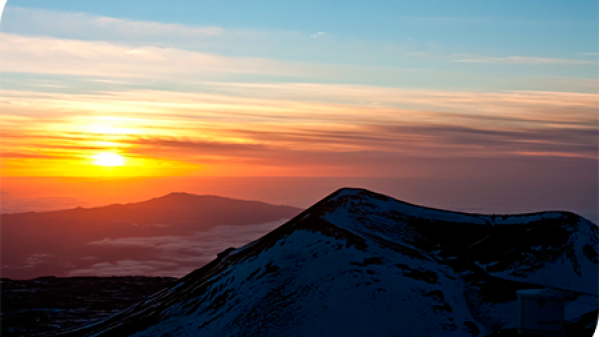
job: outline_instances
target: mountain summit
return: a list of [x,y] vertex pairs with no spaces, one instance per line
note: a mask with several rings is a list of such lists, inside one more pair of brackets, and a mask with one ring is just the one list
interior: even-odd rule
[[359,336],[486,336],[500,330],[518,327],[517,290],[551,288],[570,291],[575,299],[566,306],[566,319],[572,324],[582,324],[597,307],[598,281],[597,226],[576,214],[565,212],[549,212],[513,215],[486,215],[451,212],[417,206],[362,189],[340,189],[263,237],[242,247],[225,251],[216,260],[184,277],[175,285],[99,324],[74,331],[66,336]]

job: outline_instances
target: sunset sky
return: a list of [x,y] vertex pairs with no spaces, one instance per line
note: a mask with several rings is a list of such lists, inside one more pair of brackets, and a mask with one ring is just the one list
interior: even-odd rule
[[533,186],[558,184],[567,185],[572,198],[595,197],[584,205],[596,204],[597,180],[598,37],[597,0],[463,1],[218,1],[75,1],[9,0],[3,12],[0,30],[0,114],[1,174],[5,182],[16,177],[232,177],[385,177],[452,180],[535,181]]

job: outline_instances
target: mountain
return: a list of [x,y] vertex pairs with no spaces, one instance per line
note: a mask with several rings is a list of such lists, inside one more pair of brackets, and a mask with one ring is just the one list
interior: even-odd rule
[[102,322],[60,336],[412,336],[488,336],[501,331],[511,331],[518,326],[516,290],[550,288],[569,291],[573,299],[565,309],[569,325],[589,334],[596,323],[598,284],[597,226],[576,214],[565,212],[549,212],[514,215],[486,215],[458,213],[416,206],[362,189],[341,189],[259,239],[239,248],[225,250],[212,262],[180,279],[176,285]]
[[[117,204],[94,208],[80,208],[50,212],[9,214],[1,214],[2,256],[2,277],[22,279],[44,276],[78,276],[77,271],[83,271],[90,275],[104,267],[113,267],[105,272],[116,272],[119,268],[128,275],[152,271],[159,276],[174,276],[165,273],[164,268],[170,266],[189,271],[202,265],[201,261],[191,261],[185,266],[173,264],[178,260],[183,260],[189,255],[181,255],[179,250],[173,252],[173,247],[180,239],[213,231],[220,226],[229,226],[230,232],[239,227],[256,225],[290,218],[302,210],[288,206],[277,206],[255,201],[248,201],[212,196],[202,196],[184,193],[172,193],[165,196],[137,203]],[[165,261],[164,255],[169,253],[179,255]],[[157,266],[163,269],[149,269]],[[166,247],[167,251],[156,248]]]

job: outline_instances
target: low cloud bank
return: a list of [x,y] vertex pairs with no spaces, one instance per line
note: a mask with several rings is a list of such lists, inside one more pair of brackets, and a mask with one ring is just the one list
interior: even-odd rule
[[281,220],[255,225],[236,226],[232,225],[222,225],[205,232],[196,232],[188,236],[137,237],[121,238],[108,238],[90,242],[86,245],[107,248],[142,248],[151,250],[147,260],[133,260],[126,257],[115,262],[99,262],[82,269],[76,269],[69,272],[69,276],[118,276],[133,275],[181,277],[190,272],[215,259],[218,253],[230,247],[238,248],[266,234],[287,221],[288,219]]

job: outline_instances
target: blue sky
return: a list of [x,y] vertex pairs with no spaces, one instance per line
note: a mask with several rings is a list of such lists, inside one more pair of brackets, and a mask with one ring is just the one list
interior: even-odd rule
[[[499,90],[537,89],[596,92],[595,85],[571,85],[570,79],[595,79],[597,74],[597,1],[512,1],[492,2],[470,1],[381,1],[375,2],[337,1],[305,1],[292,3],[272,1],[164,1],[36,1],[10,0],[7,4],[0,29],[6,33],[83,40],[102,40],[141,45],[151,45],[214,53],[225,56],[265,58],[284,61],[316,63],[326,65],[346,65],[394,68],[402,74],[393,76],[369,71],[358,71],[359,75],[323,79],[313,78],[309,81],[364,84],[405,87]],[[222,29],[226,33],[204,38],[147,33],[122,34],[122,30],[112,30],[91,25],[84,21],[105,17],[131,22],[174,24],[181,27],[212,28]],[[297,76],[276,76],[280,81],[297,81]],[[261,75],[260,80],[273,80],[272,76]]]
[[[589,60],[595,60],[597,56],[597,1],[504,1],[498,2],[464,1],[371,1],[367,2],[345,1],[304,1],[295,3],[271,1],[181,1],[166,2],[162,1],[28,1],[10,0],[1,31],[18,33],[45,34],[43,30],[28,28],[11,20],[12,8],[16,7],[74,13],[88,13],[92,15],[151,22],[172,23],[201,27],[220,27],[228,29],[270,32],[286,32],[309,36],[320,33],[344,46],[355,44],[373,48],[369,44],[400,47],[410,52],[425,52],[442,55],[461,54],[472,54],[490,57],[506,57],[513,56]],[[385,50],[379,50],[373,55],[359,55],[351,57],[328,49],[317,53],[285,52],[275,46],[242,50],[223,46],[219,51],[230,55],[273,56],[278,58],[336,63],[353,63],[392,64],[390,57],[385,57]],[[587,68],[583,70],[577,69],[554,71],[543,69],[545,73],[560,75],[569,74],[586,77],[594,77]],[[490,68],[457,67],[464,71],[494,71]],[[51,32],[55,36],[71,37],[78,32]],[[400,64],[419,67],[426,66],[412,60]],[[512,68],[499,71],[513,72]],[[440,67],[429,63],[428,67]]]
[[371,1],[367,2],[347,1],[303,1],[294,3],[274,1],[175,1],[170,2],[158,1],[29,1],[9,0],[7,6],[12,7],[41,8],[58,11],[91,13],[96,15],[144,21],[151,21],[199,26],[219,26],[227,28],[292,31],[308,34],[323,31],[341,37],[403,43],[410,37],[424,43],[438,43],[449,48],[464,48],[475,50],[494,48],[510,54],[515,51],[534,54],[561,55],[597,51],[597,2],[584,0],[572,2],[560,1],[510,1],[492,2],[470,1]]

